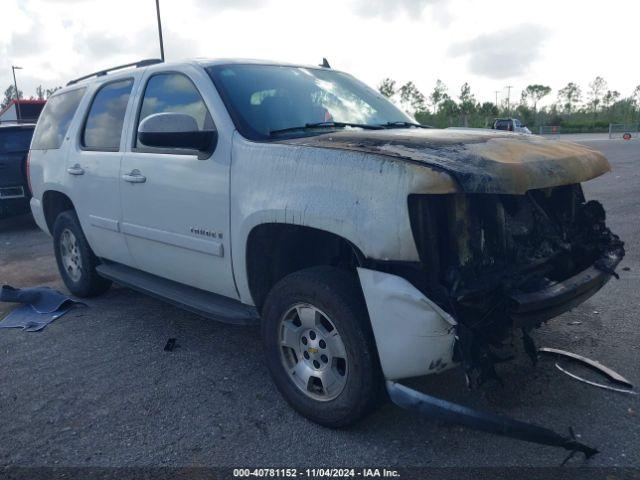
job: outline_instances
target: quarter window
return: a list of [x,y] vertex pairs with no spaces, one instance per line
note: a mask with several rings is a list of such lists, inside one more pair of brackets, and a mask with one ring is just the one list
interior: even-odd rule
[[[158,113],[182,113],[187,114],[194,118],[200,130],[213,130],[213,120],[201,96],[192,81],[183,74],[173,73],[152,75],[147,84],[140,112],[138,124],[148,116]],[[135,140],[137,145],[142,145],[139,141]]]
[[98,91],[93,100],[85,125],[82,136],[82,146],[94,150],[117,151],[119,147],[126,110],[133,84],[132,78],[107,84]]
[[85,88],[81,88],[54,95],[49,99],[39,118],[31,148],[35,150],[57,149],[61,147],[63,141],[74,115],[85,92]]

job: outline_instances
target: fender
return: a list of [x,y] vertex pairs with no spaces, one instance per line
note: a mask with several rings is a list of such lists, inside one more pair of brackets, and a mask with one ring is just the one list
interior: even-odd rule
[[430,169],[365,153],[323,149],[273,143],[248,141],[236,133],[232,154],[231,179],[231,232],[233,240],[233,262],[236,282],[243,302],[251,302],[246,274],[246,245],[250,230],[263,223],[282,223],[307,226],[333,233],[353,243],[369,259],[415,261],[419,259],[411,228],[408,207],[408,194],[417,192],[450,193],[459,191],[457,185],[448,174]]

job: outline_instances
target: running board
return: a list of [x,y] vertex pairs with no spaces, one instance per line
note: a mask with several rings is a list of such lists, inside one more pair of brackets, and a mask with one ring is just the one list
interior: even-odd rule
[[258,325],[260,318],[256,308],[214,293],[209,292],[166,279],[123,265],[109,262],[97,266],[96,270],[99,275],[124,286],[164,301],[183,309],[210,319],[234,325]]

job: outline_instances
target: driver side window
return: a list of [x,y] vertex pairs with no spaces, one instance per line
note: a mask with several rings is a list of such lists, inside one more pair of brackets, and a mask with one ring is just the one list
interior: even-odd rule
[[[147,82],[138,120],[137,130],[141,122],[150,115],[158,113],[180,113],[187,114],[194,118],[199,130],[213,130],[214,126],[212,118],[201,96],[193,82],[185,74],[171,72],[153,75]],[[142,146],[141,142],[136,138],[135,146]]]

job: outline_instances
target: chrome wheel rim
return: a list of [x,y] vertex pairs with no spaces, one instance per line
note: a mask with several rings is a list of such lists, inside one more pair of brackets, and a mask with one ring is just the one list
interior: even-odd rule
[[280,320],[279,329],[279,344],[282,364],[289,377],[301,392],[314,400],[327,401],[334,399],[342,392],[346,384],[348,372],[348,361],[345,347],[339,332],[332,321],[324,312],[309,304],[296,304],[287,311]]
[[72,281],[76,282],[80,280],[82,273],[82,262],[78,243],[75,235],[68,229],[64,229],[60,237],[59,245],[62,263],[64,270]]

